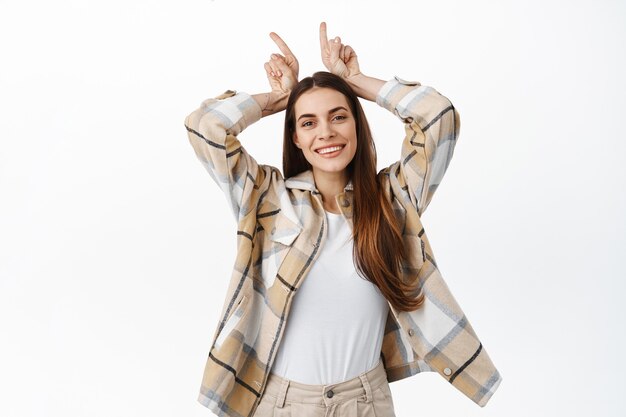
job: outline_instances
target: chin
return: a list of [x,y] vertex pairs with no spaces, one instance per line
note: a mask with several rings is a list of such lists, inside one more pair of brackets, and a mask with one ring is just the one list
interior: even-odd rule
[[331,172],[339,172],[345,170],[350,162],[342,161],[322,161],[320,164],[320,161],[314,161],[314,163],[309,162],[311,166],[318,170],[322,171]]

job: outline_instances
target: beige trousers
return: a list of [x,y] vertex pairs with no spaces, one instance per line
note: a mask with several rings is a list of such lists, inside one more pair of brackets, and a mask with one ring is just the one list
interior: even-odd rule
[[309,385],[287,380],[275,374],[270,374],[265,391],[253,417],[395,417],[392,396],[383,364],[380,360],[378,364],[372,369],[352,379],[338,383],[326,385]]

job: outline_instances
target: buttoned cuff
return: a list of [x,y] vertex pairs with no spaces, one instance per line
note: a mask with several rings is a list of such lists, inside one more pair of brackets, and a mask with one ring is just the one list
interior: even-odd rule
[[416,87],[422,86],[418,81],[407,81],[402,79],[395,75],[394,78],[386,82],[381,88],[377,94],[376,99],[377,104],[392,112],[396,109],[396,107],[403,97]]
[[205,113],[210,113],[214,116],[220,119],[221,123],[228,133],[237,135],[247,127],[260,119],[262,115],[262,110],[254,98],[246,92],[237,92],[232,90],[228,90],[214,98],[203,101],[203,106]]

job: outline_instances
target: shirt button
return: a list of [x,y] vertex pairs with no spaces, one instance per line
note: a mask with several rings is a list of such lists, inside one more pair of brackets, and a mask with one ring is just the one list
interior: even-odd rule
[[409,330],[408,328],[408,332],[409,336],[413,336],[414,335],[414,331],[411,327]]
[[329,390],[326,394],[326,395],[328,398],[332,398],[334,394],[335,393],[331,390]]
[[443,371],[445,375],[449,376],[450,374],[451,376],[452,371],[451,373],[451,369],[446,367]]

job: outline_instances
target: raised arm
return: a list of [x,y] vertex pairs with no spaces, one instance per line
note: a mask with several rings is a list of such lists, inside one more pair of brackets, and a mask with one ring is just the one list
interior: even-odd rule
[[362,74],[355,51],[348,45],[343,45],[339,37],[328,40],[324,22],[320,26],[320,45],[323,63],[329,71],[344,78],[360,97],[375,102],[393,113],[404,123],[405,135],[402,145],[400,160],[386,169],[401,190],[405,190],[412,204],[420,215],[425,211],[442,179],[451,160],[459,133],[460,121],[458,113],[450,101],[431,87],[423,86],[418,82],[405,81],[397,77],[387,82]]
[[222,95],[203,101],[199,108],[194,111],[185,118],[185,124],[190,142],[198,158],[214,180],[226,195],[237,221],[251,210],[247,203],[251,194],[271,171],[271,167],[264,166],[260,168],[256,161],[246,152],[237,137],[246,127],[263,117],[283,110],[286,106],[288,96],[298,77],[298,62],[287,46],[278,35],[272,32],[270,35],[283,54],[274,54],[264,66],[270,86],[270,92],[251,95],[244,92],[227,91]]

